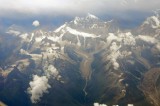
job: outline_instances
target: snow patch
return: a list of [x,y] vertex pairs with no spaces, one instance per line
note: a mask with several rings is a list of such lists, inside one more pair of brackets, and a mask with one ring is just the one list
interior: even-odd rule
[[69,27],[67,27],[66,30],[70,33],[74,35],[77,35],[85,37],[83,38],[88,37],[94,38],[101,37],[99,36],[101,35],[97,36],[96,35],[83,32],[80,32],[76,30]]
[[46,36],[42,36],[38,37],[35,37],[35,41],[37,42],[41,42]]
[[30,41],[28,42],[31,42],[33,40],[34,34],[33,32],[31,35]]
[[96,17],[96,16],[89,13],[88,12],[86,19],[98,19],[98,17]]
[[77,45],[80,46],[81,46],[80,40],[78,34],[77,36],[77,41],[78,39]]
[[28,35],[28,33],[23,33],[25,34],[21,34],[20,37],[23,39],[27,39]]
[[47,37],[47,38],[55,42],[58,42],[60,39],[60,37],[54,36],[51,36]]

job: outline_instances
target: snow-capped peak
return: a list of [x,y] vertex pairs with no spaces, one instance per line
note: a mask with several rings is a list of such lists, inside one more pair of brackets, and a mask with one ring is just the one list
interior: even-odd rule
[[62,29],[66,27],[66,24],[65,24],[61,26],[54,31],[56,33],[57,33]]
[[98,19],[98,17],[96,17],[96,16],[89,13],[88,13],[86,17],[86,19]]

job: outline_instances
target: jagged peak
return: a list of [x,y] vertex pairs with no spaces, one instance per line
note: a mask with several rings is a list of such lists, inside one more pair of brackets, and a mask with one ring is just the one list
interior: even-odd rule
[[77,16],[73,19],[75,20],[70,21],[72,22],[76,25],[80,22],[78,21],[83,21],[93,19],[91,20],[95,19],[93,20],[97,19],[95,20],[99,19],[99,18],[92,14],[89,13],[85,16],[87,17],[77,17]]

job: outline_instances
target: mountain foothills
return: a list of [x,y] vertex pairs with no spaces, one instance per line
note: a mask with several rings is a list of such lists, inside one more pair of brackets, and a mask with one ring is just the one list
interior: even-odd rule
[[37,29],[30,32],[21,31],[18,27],[12,26],[4,33],[1,32],[0,39],[0,101],[9,106],[94,106],[160,106],[160,16],[157,14],[148,18],[139,26],[135,29],[126,30],[119,28],[117,21],[113,20],[106,22],[89,13],[86,17],[75,17],[75,19],[66,23],[55,30],[51,31],[46,31],[37,27]]

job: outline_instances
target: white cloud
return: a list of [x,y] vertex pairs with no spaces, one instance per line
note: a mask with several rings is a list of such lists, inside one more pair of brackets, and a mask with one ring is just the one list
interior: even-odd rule
[[132,32],[129,32],[125,33],[119,33],[117,37],[115,34],[111,33],[109,33],[109,36],[107,38],[107,42],[109,45],[112,41],[116,40],[118,42],[122,42],[123,40],[123,44],[126,45],[135,45],[136,43],[134,36],[130,33]]
[[94,106],[106,106],[108,105],[104,104],[94,103]]
[[117,36],[122,39],[123,39],[123,44],[126,45],[135,45],[136,44],[135,37],[130,33],[132,32],[129,32],[125,33],[121,33]]
[[114,58],[112,61],[113,66],[115,70],[118,70],[119,66],[119,64]]
[[[129,32],[125,33],[119,33],[117,37],[115,34],[111,33],[109,33],[109,35],[106,40],[107,40],[108,45],[110,45],[109,50],[110,50],[110,54],[105,58],[110,61],[112,65],[115,70],[119,70],[118,69],[120,66],[117,59],[122,58],[128,56],[132,54],[130,51],[126,51],[120,52],[119,48],[120,49],[122,45],[121,44],[123,43],[123,45],[135,45],[136,43],[135,37],[130,33],[132,32]],[[115,42],[119,42],[120,44],[121,45],[116,45],[118,44]]]
[[119,62],[118,64],[117,59],[120,57],[121,53],[119,52],[119,48],[120,50],[121,46],[119,46],[115,43],[117,42],[112,42],[112,44],[109,49],[110,49],[110,53],[107,57],[107,61],[108,59],[112,64],[114,69],[117,70],[119,67]]
[[[59,82],[61,77],[61,75],[60,77],[58,70],[53,66],[55,65],[48,64],[48,63],[47,61],[44,65],[43,63],[43,68],[44,72],[43,76],[33,75],[33,80],[29,82],[31,83],[29,83],[30,87],[28,89],[28,93],[31,94],[30,100],[31,98],[32,103],[37,103],[43,95],[44,93],[48,93],[48,88],[52,88],[51,87],[48,83],[48,81],[50,78],[54,78],[58,80]],[[63,82],[62,80],[61,82]]]
[[36,27],[37,27],[41,24],[40,23],[38,20],[34,20],[36,21],[33,21],[32,25]]
[[107,43],[109,44],[114,40],[118,41],[116,40],[122,40],[115,35],[116,34],[110,33],[109,32],[109,36],[107,38]]
[[45,73],[45,74],[49,79],[52,75],[54,78],[60,77],[59,73],[56,68],[52,65],[48,65],[50,66],[46,66],[44,67]]
[[128,104],[128,106],[135,106],[132,104]]
[[[94,106],[106,106],[108,105],[104,104],[94,103]],[[129,104],[126,106],[135,106],[133,104]],[[112,105],[115,106],[120,106],[118,105]]]
[[29,83],[30,87],[28,89],[28,93],[31,94],[31,98],[30,98],[33,104],[34,103],[35,103],[39,101],[41,99],[39,98],[43,96],[43,93],[47,93],[48,91],[47,92],[48,88],[52,87],[48,84],[48,80],[46,76],[40,76],[42,77],[35,75],[33,77],[33,81],[32,81]]

